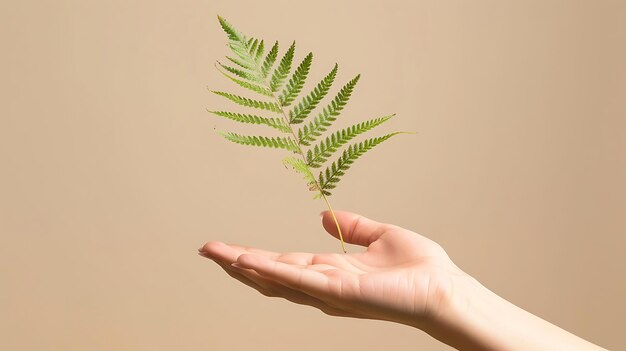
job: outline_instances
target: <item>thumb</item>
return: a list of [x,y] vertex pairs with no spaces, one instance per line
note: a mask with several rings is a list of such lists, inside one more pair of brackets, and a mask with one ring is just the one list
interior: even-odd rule
[[[339,225],[344,241],[348,243],[359,245],[367,247],[376,240],[390,227],[386,224],[380,223],[355,213],[344,211],[334,211],[335,216]],[[330,210],[321,212],[323,228],[330,234],[339,239],[337,226]]]

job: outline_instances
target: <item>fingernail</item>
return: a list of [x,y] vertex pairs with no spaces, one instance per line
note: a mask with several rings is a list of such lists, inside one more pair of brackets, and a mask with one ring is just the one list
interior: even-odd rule
[[239,263],[235,262],[231,264],[231,267],[233,267],[237,269],[244,269]]
[[202,252],[204,247],[204,243],[199,249],[198,247],[198,251]]
[[319,214],[321,218],[323,218],[325,211],[321,211],[323,212],[319,212],[321,213]]

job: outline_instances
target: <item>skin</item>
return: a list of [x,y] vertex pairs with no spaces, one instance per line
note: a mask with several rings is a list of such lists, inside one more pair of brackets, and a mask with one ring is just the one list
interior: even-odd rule
[[[384,320],[409,325],[422,330],[441,341],[460,350],[605,350],[515,306],[490,291],[454,264],[441,246],[426,237],[397,226],[378,222],[350,212],[335,211],[345,242],[366,247],[364,252],[347,254],[279,253],[219,242],[208,242],[199,249],[199,254],[217,263],[232,277],[270,297],[280,297],[295,303],[314,307],[329,315]],[[321,213],[324,230],[338,238],[337,230],[329,212]]]

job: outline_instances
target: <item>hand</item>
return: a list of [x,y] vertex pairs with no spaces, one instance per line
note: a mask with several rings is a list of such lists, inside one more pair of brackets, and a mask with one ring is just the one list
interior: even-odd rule
[[[366,247],[365,252],[346,254],[278,253],[218,242],[207,243],[200,250],[200,254],[215,261],[230,275],[267,296],[280,297],[296,303],[315,307],[330,315],[395,321],[424,329],[446,311],[457,282],[467,279],[467,275],[454,265],[445,252],[438,244],[418,234],[394,225],[380,223],[353,213],[345,212],[335,212],[345,241]],[[337,229],[330,212],[324,212],[322,218],[324,229],[337,238]]]
[[[199,249],[201,255],[214,260],[230,275],[267,296],[280,297],[296,303],[315,307],[330,315],[385,320],[406,324],[419,328],[441,341],[460,350],[538,350],[605,350],[515,306],[496,295],[457,267],[438,244],[418,234],[394,225],[380,223],[350,212],[335,212],[345,241],[367,247],[365,252],[346,254],[278,253],[218,242],[209,242]],[[329,212],[323,212],[322,223],[327,232],[337,237],[337,229]]]

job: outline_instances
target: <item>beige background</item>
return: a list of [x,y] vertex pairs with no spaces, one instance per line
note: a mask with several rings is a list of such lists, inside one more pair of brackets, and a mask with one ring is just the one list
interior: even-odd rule
[[207,92],[206,87],[239,91],[212,67],[228,52],[215,16],[220,13],[245,32],[287,43],[298,40],[298,60],[309,50],[316,53],[310,81],[318,80],[336,60],[339,64],[338,86],[359,72],[364,75],[339,125],[395,112],[399,117],[371,134],[410,129],[419,134],[398,137],[365,155],[345,177],[332,198],[334,206],[413,229],[441,243],[460,266],[509,300],[585,338],[612,349],[624,349],[626,207],[626,1],[310,1],[168,1],[144,1],[3,1],[0,7],[1,68],[0,167],[0,350],[320,350],[449,350],[418,330],[381,322],[331,318],[315,310],[264,297],[228,277],[216,265],[196,255],[196,247],[208,240],[225,240],[281,251],[339,251],[339,244],[323,232],[318,217],[324,203],[311,200],[300,177],[281,167],[282,151],[252,149],[228,143],[215,134],[212,129],[247,130],[206,113],[205,108],[230,108],[224,100]]

